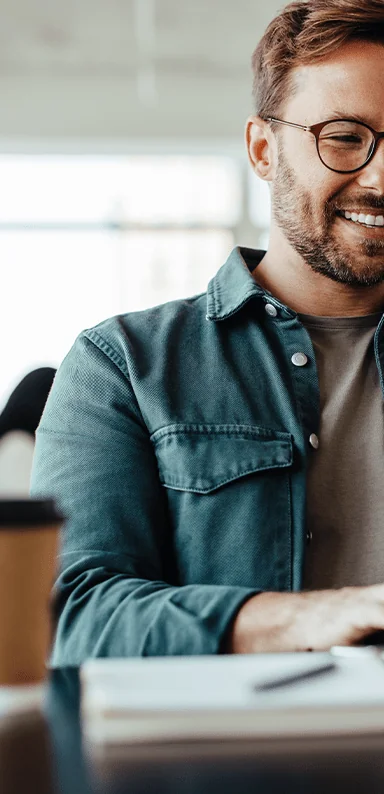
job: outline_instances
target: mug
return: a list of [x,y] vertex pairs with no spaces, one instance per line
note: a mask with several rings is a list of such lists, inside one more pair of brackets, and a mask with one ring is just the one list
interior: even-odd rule
[[59,532],[64,519],[53,500],[34,499],[8,500],[0,499],[0,686],[42,683],[46,674],[46,663],[50,648],[52,633],[52,623],[50,603],[52,586],[54,581],[58,548]]

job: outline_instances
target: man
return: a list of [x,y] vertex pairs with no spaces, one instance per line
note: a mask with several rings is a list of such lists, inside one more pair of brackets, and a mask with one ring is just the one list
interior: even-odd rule
[[335,644],[354,644],[384,625],[384,571],[383,404],[384,330],[384,12],[382,0],[310,0],[290,5],[272,22],[254,54],[256,115],[247,120],[246,139],[252,170],[271,185],[273,218],[268,252],[236,248],[203,295],[109,320],[81,334],[59,370],[37,436],[32,493],[56,496],[68,517],[63,539],[60,574],[54,591],[57,626],[52,665],[77,664],[90,656],[156,655],[325,649]]

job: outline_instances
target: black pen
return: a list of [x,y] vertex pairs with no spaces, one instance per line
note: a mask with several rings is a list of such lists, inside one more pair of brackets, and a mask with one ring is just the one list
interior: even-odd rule
[[253,686],[253,690],[259,692],[263,692],[276,689],[309,679],[326,674],[337,669],[337,664],[334,662],[328,662],[311,668],[296,672],[292,674],[268,680]]

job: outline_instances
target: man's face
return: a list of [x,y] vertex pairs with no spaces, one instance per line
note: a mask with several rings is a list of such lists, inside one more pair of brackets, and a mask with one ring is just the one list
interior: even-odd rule
[[[315,137],[310,133],[280,125],[276,131],[279,155],[277,171],[272,190],[272,211],[274,220],[292,247],[315,272],[322,273],[335,281],[355,286],[360,285],[372,286],[384,281],[384,226],[368,227],[343,217],[340,211],[346,210],[367,215],[384,215],[384,139],[380,141],[373,160],[359,172],[352,174],[340,174],[332,172],[323,165],[317,154]],[[299,124],[310,125],[340,116],[362,121],[379,131],[384,131],[384,45],[354,42],[339,49],[337,54],[318,64],[295,69],[293,75],[299,90],[287,101],[279,118]]]

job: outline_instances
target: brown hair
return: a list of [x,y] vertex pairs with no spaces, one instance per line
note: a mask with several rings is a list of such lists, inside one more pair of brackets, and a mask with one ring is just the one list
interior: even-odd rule
[[272,20],[252,56],[252,67],[254,76],[253,93],[256,114],[261,116],[276,115],[280,112],[283,102],[293,90],[291,71],[294,67],[316,62],[332,53],[345,43],[355,40],[378,42],[384,44],[384,0],[296,0],[288,5]]

